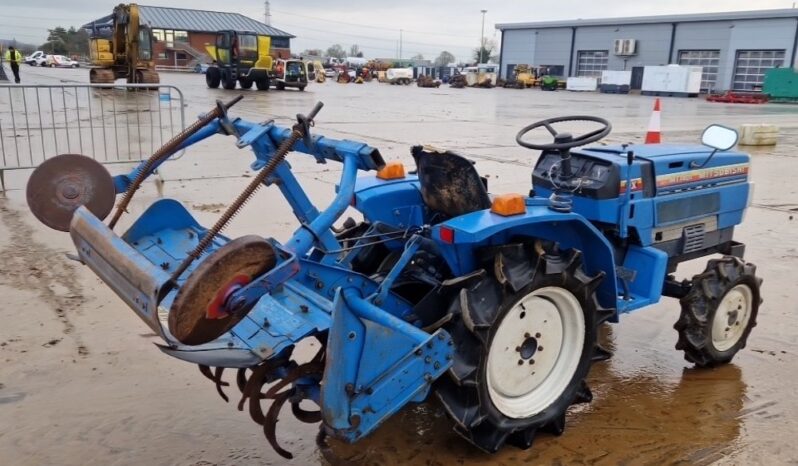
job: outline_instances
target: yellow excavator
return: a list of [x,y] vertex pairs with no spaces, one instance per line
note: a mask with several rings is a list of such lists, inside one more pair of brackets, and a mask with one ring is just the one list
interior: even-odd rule
[[144,25],[140,24],[138,4],[120,4],[113,9],[113,30],[110,38],[95,36],[91,37],[89,42],[91,63],[90,78],[90,83],[112,83],[118,79],[125,79],[129,83],[140,83],[155,84],[159,83],[159,76],[155,69],[155,64],[153,60],[153,42],[151,29]]

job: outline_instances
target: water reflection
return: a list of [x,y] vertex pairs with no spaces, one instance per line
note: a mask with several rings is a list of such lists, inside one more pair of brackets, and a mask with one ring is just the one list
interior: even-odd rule
[[[322,464],[339,465],[360,465],[499,464],[503,465],[528,464],[671,464],[679,461],[694,464],[708,464],[721,458],[730,451],[736,449],[741,426],[741,413],[747,388],[736,365],[728,365],[712,370],[684,369],[676,376],[671,368],[658,373],[650,367],[634,372],[621,372],[611,364],[596,364],[589,379],[595,395],[593,404],[576,406],[570,411],[565,434],[558,438],[547,435],[538,436],[532,449],[524,451],[508,445],[495,455],[484,454],[460,439],[451,429],[451,424],[437,403],[431,402],[403,410],[369,437],[353,446],[329,439],[320,454]],[[609,334],[604,336],[604,345],[610,348],[614,346]]]

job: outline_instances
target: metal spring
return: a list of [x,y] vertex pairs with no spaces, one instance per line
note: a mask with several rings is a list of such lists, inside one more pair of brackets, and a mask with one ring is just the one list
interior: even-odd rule
[[[151,174],[152,170],[156,163],[169,156],[187,139],[216,118],[221,117],[223,111],[218,104],[215,108],[208,112],[180,133],[176,135],[161,147],[146,160],[134,179],[128,187],[119,203],[112,219],[109,224],[109,228],[113,229],[124,212],[125,212],[135,193],[146,178]],[[228,109],[242,99],[244,95],[240,95],[224,105]]]
[[556,191],[551,194],[549,198],[549,208],[555,211],[566,213],[572,211],[573,200],[573,196],[570,192],[562,193]]
[[[305,127],[299,123],[294,126],[291,134],[279,147],[271,158],[252,180],[244,190],[225,211],[213,226],[203,236],[197,245],[188,255],[170,277],[169,283],[174,286],[180,276],[210,245],[213,240],[238,212],[274,171],[292,149],[295,143],[305,135]],[[306,119],[310,123],[323,105],[320,101]]]

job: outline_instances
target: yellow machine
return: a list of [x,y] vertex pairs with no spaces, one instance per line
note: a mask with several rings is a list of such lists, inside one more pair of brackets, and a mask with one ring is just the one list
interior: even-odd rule
[[513,71],[513,77],[505,82],[504,87],[507,88],[515,88],[522,89],[536,86],[538,82],[537,73],[536,69],[527,65],[516,65]]
[[215,44],[206,44],[206,49],[210,56],[214,58],[214,64],[207,69],[206,76],[206,83],[209,88],[218,88],[220,83],[224,89],[230,90],[235,89],[237,81],[243,89],[250,89],[254,83],[258,90],[268,91],[270,83],[273,60],[270,54],[271,40],[269,36],[258,35],[253,32],[242,32],[230,30],[225,30],[217,32]]
[[155,69],[152,51],[152,34],[150,28],[140,24],[138,6],[134,4],[119,4],[113,11],[113,32],[111,38],[101,37],[91,37],[89,42],[91,63],[93,67],[90,71],[90,83],[112,83],[117,79],[126,79],[128,83],[159,83],[159,76]]

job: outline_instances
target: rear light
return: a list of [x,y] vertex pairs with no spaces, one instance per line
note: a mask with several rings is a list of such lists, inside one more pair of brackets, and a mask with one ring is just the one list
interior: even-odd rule
[[522,214],[526,213],[526,207],[524,197],[519,194],[503,194],[495,197],[492,203],[491,210],[493,213],[504,216],[509,216]]
[[385,180],[400,179],[405,177],[405,172],[404,167],[402,163],[397,161],[388,162],[383,168],[379,170],[377,174],[377,178]]
[[439,232],[440,230],[440,239],[445,243],[450,244],[454,244],[454,230],[445,226],[441,226]]

